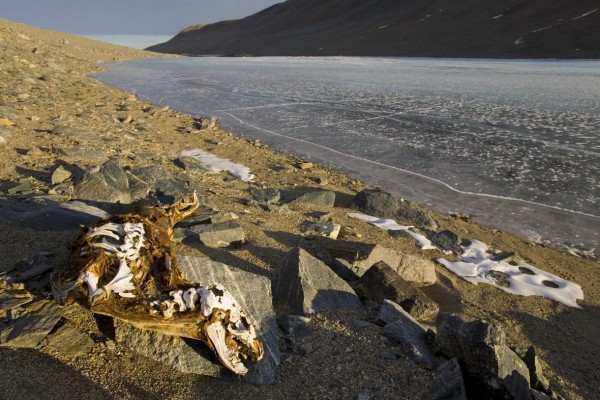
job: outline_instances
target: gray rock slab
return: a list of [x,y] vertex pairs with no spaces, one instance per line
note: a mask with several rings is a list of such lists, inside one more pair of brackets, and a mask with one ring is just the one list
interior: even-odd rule
[[524,361],[519,358],[517,354],[506,345],[505,333],[499,328],[485,321],[479,320],[464,322],[458,315],[441,314],[437,321],[437,334],[435,340],[435,346],[443,355],[449,358],[456,357],[465,367],[467,373],[477,379],[482,386],[488,385],[491,390],[500,387],[504,388],[514,399],[520,400],[531,399],[529,371]]
[[94,132],[82,129],[72,127],[64,125],[57,125],[52,129],[51,134],[63,137],[70,138],[78,140],[95,141],[97,142],[102,141],[102,138]]
[[385,319],[389,321],[381,331],[382,335],[401,344],[403,352],[411,361],[420,366],[427,369],[433,369],[436,364],[436,359],[426,343],[426,330],[399,305],[389,300],[384,300],[380,312],[380,321]]
[[106,212],[96,207],[90,206],[78,201],[64,202],[43,201],[35,203],[25,203],[23,202],[10,204],[8,207],[0,207],[0,216],[20,223],[24,226],[34,229],[43,230],[59,230],[76,229],[83,225],[91,224],[101,219],[110,216]]
[[352,207],[366,214],[383,218],[393,219],[400,224],[417,226],[430,229],[435,229],[437,225],[434,220],[422,211],[388,192],[376,189],[370,189],[357,193],[352,203]]
[[550,387],[549,381],[544,375],[542,365],[536,353],[535,347],[530,346],[525,355],[524,360],[529,370],[530,374],[530,379],[531,387],[539,391],[547,393],[552,393]]
[[[187,280],[206,286],[217,282],[224,285],[247,313],[257,329],[257,333],[263,344],[265,351],[264,358],[257,364],[248,364],[249,372],[241,381],[256,384],[275,384],[278,363],[280,359],[279,342],[279,334],[272,305],[270,282],[267,278],[240,270],[205,258],[177,255],[177,264]],[[171,366],[180,371],[218,377],[237,378],[220,364],[206,345],[199,341],[167,336],[151,331],[140,330],[129,325],[115,321],[116,339],[133,350]]]
[[243,243],[245,240],[245,234],[242,227],[238,223],[231,221],[214,224],[201,224],[192,226],[186,229],[186,235],[195,235],[205,246],[216,248],[223,247],[227,247],[233,244]]
[[34,297],[31,293],[23,289],[10,289],[6,290],[0,290],[0,312],[10,310],[17,307],[27,304],[33,301]]
[[133,168],[130,172],[150,187],[150,192],[154,193],[158,200],[166,204],[170,204],[187,196],[193,191],[186,182],[176,179],[167,169],[157,166],[150,166],[146,167]]
[[440,366],[436,369],[433,383],[431,387],[430,396],[430,400],[467,400],[464,378],[461,366],[456,358],[452,358]]
[[255,189],[251,191],[251,195],[253,200],[261,204],[277,204],[281,198],[281,194],[279,190],[270,188],[265,189]]
[[338,308],[360,308],[362,304],[350,286],[344,280],[340,278],[325,264],[302,249],[296,248],[289,253],[285,264],[281,267],[273,284],[273,292],[275,297],[286,302],[296,314],[308,314]]
[[306,204],[329,207],[334,207],[336,197],[335,192],[314,188],[298,188],[296,189],[288,190],[281,192],[281,199],[282,203],[291,204]]
[[21,348],[34,348],[45,338],[58,322],[62,314],[62,307],[52,301],[42,300],[31,305],[36,309],[15,320],[11,321],[8,325],[4,327],[0,333],[0,347]]
[[48,336],[48,341],[47,348],[68,358],[82,357],[88,354],[94,345],[93,339],[88,335],[74,328],[70,324],[66,323],[55,332]]
[[109,160],[103,164],[97,172],[87,171],[81,181],[75,185],[75,193],[79,199],[88,200],[99,202],[116,203],[127,204],[131,203],[131,195],[129,189],[129,181],[125,172],[115,161]]
[[77,157],[93,160],[106,160],[107,158],[106,154],[102,151],[81,146],[72,147],[58,146],[52,146],[52,153],[62,156]]
[[357,281],[353,282],[353,286],[360,296],[381,304],[386,298],[398,304],[414,318],[421,321],[425,321],[432,320],[437,315],[439,308],[437,304],[418,288],[398,275],[399,274],[383,262],[379,262],[374,265]]

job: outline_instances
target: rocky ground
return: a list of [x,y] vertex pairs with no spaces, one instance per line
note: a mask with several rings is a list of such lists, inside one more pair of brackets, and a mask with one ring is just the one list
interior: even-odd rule
[[[199,119],[147,103],[125,92],[104,85],[86,76],[101,69],[102,62],[162,55],[120,47],[0,20],[0,228],[4,236],[0,242],[0,278],[21,274],[22,284],[2,285],[0,295],[2,307],[0,337],[20,318],[35,314],[35,307],[51,307],[40,301],[49,298],[48,277],[50,270],[62,264],[69,252],[69,246],[80,232],[77,224],[91,222],[104,212],[135,211],[136,205],[167,203],[188,191],[197,190],[204,202],[202,210],[214,218],[213,226],[222,221],[244,231],[243,243],[225,248],[212,246],[207,242],[184,240],[177,252],[193,257],[206,257],[273,282],[278,281],[290,253],[298,246],[314,252],[315,232],[305,226],[320,220],[341,225],[339,240],[376,244],[425,262],[444,256],[439,250],[420,250],[407,235],[391,235],[386,231],[347,216],[355,195],[369,187],[335,171],[272,151],[260,143],[246,141],[218,128],[209,118]],[[440,385],[434,365],[414,364],[404,345],[387,332],[375,301],[366,301],[364,307],[323,311],[293,320],[300,325],[291,330],[284,315],[299,313],[280,296],[273,306],[279,319],[281,360],[274,385],[259,385],[181,372],[133,351],[108,328],[113,325],[78,306],[62,310],[48,337],[43,337],[27,349],[0,348],[0,398],[20,399],[145,398],[249,397],[264,398],[423,399]],[[436,283],[419,287],[443,312],[455,313],[466,321],[487,320],[506,333],[506,345],[522,357],[533,344],[554,392],[568,399],[600,399],[598,364],[600,349],[597,333],[600,328],[600,289],[597,262],[565,254],[468,221],[464,218],[439,215],[411,204],[409,208],[435,221],[435,231],[450,230],[465,239],[478,239],[499,250],[516,253],[537,267],[581,285],[585,296],[580,310],[537,296],[524,297],[509,294],[487,285],[472,285],[438,264],[434,266]],[[180,151],[198,148],[249,167],[256,178],[250,183],[224,173],[207,173],[190,159],[181,159]],[[335,201],[313,199],[286,204],[297,192],[334,193]],[[424,335],[423,342],[443,349],[445,341]],[[457,353],[463,368],[473,367],[477,362]],[[4,307],[9,301],[30,300],[26,290],[35,296],[30,303]],[[438,352],[431,363],[442,364],[448,357]],[[426,328],[436,325],[427,315],[420,320]],[[179,231],[180,237],[191,236],[193,231]],[[424,228],[420,232],[431,237],[432,231]],[[61,346],[61,334],[70,345]]]

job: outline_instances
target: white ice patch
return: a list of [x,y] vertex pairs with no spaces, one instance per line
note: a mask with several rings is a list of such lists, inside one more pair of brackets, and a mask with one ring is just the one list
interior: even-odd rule
[[[494,255],[488,251],[487,245],[474,239],[469,246],[462,247],[464,251],[461,257],[461,261],[454,262],[441,258],[436,260],[445,267],[473,284],[484,283],[489,284],[507,292],[524,296],[539,295],[557,301],[574,308],[582,308],[577,304],[576,299],[583,299],[584,295],[581,287],[574,283],[563,279],[526,263],[522,263],[515,266],[501,261],[494,261]],[[498,284],[497,280],[489,273],[495,271],[502,273],[507,287]]]
[[392,230],[396,231],[400,230],[405,232],[415,239],[417,242],[417,246],[423,250],[438,249],[426,237],[415,232],[410,230],[414,226],[407,226],[399,225],[395,220],[391,219],[387,219],[379,218],[359,213],[350,213],[347,215],[351,218],[359,219],[367,222],[382,229],[388,230]]
[[205,165],[213,172],[217,172],[226,171],[243,181],[252,181],[254,177],[249,168],[242,165],[234,163],[228,160],[220,158],[213,154],[199,149],[194,149],[190,150],[185,150],[181,151],[180,156],[193,158],[199,161]]

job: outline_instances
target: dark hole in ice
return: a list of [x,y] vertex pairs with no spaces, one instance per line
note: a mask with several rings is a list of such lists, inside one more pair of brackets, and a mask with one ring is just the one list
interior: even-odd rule
[[[509,265],[513,266],[517,266],[518,264],[518,263],[514,261],[510,261],[509,264]],[[519,269],[521,269],[520,267]],[[531,274],[533,274],[532,272]]]
[[551,281],[545,280],[541,282],[543,283],[542,284],[548,287],[553,288],[559,288],[559,285]]
[[531,270],[527,268],[523,267],[518,267],[519,271],[525,274],[531,275],[535,275],[535,273]]

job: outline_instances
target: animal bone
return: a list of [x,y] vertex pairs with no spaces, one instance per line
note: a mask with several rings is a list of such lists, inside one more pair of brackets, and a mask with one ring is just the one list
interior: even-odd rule
[[136,214],[115,215],[90,226],[74,244],[74,250],[64,266],[52,274],[52,294],[59,303],[77,301],[88,306],[93,312],[119,319],[141,329],[151,329],[167,335],[179,336],[203,341],[213,350],[224,365],[236,374],[243,375],[248,371],[242,360],[260,361],[264,353],[263,346],[250,319],[223,285],[218,283],[204,288],[195,283],[186,281],[178,268],[172,246],[174,225],[192,214],[200,205],[195,193],[188,198],[165,208],[156,207],[149,209],[144,215]]

